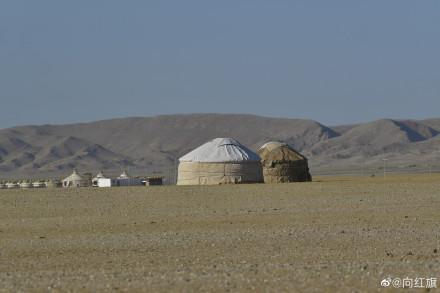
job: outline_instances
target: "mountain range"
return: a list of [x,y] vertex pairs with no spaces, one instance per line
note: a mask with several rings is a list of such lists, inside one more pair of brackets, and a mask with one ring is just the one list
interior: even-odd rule
[[137,117],[106,120],[88,123],[56,125],[24,126],[0,129],[0,177],[64,175],[76,168],[82,171],[96,172],[100,170],[116,173],[126,168],[136,173],[166,174],[175,168],[179,157],[203,143],[217,137],[232,137],[255,150],[264,143],[271,140],[280,140],[288,143],[308,157],[312,170],[356,168],[363,166],[380,166],[385,158],[389,164],[402,167],[429,164],[440,159],[440,119],[412,120],[402,120],[384,119],[371,122],[351,125],[327,126],[313,120],[297,119],[273,118],[241,114],[189,114],[185,115],[165,115],[153,117]]

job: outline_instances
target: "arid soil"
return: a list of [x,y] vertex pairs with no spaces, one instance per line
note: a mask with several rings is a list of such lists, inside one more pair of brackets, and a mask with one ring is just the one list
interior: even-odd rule
[[380,288],[380,281],[386,277],[415,278],[440,277],[440,175],[390,176],[386,178],[348,177],[322,177],[311,183],[198,187],[180,187],[176,186],[99,189],[0,190],[0,292],[89,291],[104,291],[193,292],[197,291],[318,292],[371,292],[393,290]]

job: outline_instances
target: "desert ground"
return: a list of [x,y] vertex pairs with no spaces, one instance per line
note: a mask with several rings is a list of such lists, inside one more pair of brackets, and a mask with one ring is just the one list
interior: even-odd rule
[[0,292],[94,291],[108,291],[191,292],[199,291],[232,292],[369,292],[393,290],[380,288],[380,281],[385,278],[440,277],[440,174],[426,175],[399,175],[383,177],[316,177],[314,182],[271,185],[260,184],[246,185],[180,187],[176,186],[97,189],[88,188],[78,189],[0,190]]

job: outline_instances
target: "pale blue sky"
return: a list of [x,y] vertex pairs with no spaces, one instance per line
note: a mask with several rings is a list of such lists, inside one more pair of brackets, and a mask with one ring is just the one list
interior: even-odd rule
[[396,118],[440,117],[440,0],[369,0],[323,1],[239,0],[132,1],[2,0],[0,4],[0,128],[15,125],[88,121],[117,117],[200,112],[247,113],[271,116],[314,119],[330,125],[372,120],[385,117]]

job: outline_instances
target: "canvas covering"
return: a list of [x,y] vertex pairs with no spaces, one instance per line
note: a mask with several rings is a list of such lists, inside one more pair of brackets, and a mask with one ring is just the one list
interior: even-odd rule
[[235,140],[230,138],[217,138],[202,145],[179,159],[178,176],[177,185],[210,185],[225,184],[254,183],[263,182],[263,178],[260,160],[260,157],[255,153]]
[[63,182],[62,186],[65,187],[86,187],[90,186],[90,184],[89,180],[85,179],[81,176],[78,174],[76,170],[74,170],[72,174],[63,180]]
[[255,153],[245,146],[240,143],[234,139],[230,138],[216,138],[204,144],[185,155],[178,160],[181,162],[207,162],[211,163],[226,162],[259,161],[260,157]]
[[263,181],[261,166],[259,162],[235,163],[215,163],[193,162],[180,162],[178,170],[178,185],[211,185],[228,184],[251,183],[259,183]]
[[307,158],[285,143],[279,142],[269,142],[264,145],[257,151],[260,156],[263,170],[264,182],[268,183],[303,182],[312,180],[309,170]]

